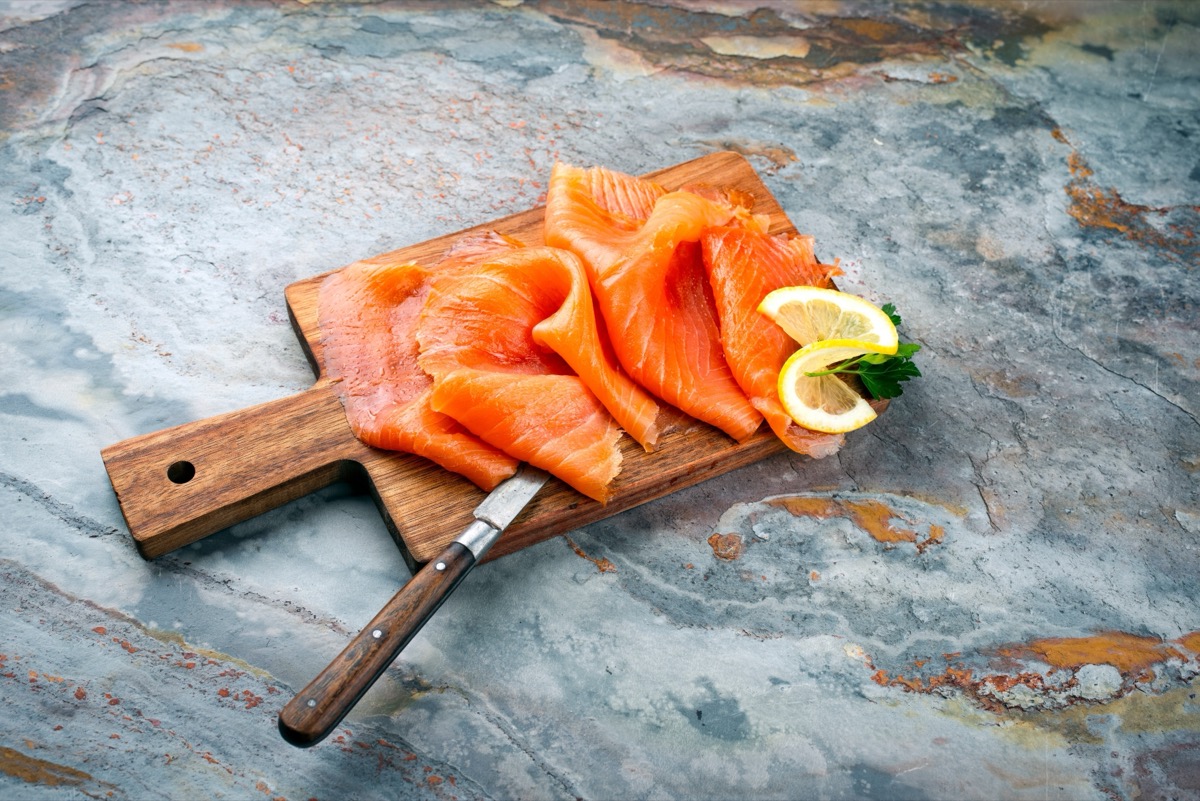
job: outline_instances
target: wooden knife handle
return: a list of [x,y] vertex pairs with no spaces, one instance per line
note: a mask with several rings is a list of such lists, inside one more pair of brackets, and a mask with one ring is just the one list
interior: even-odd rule
[[387,604],[376,616],[320,674],[282,709],[279,715],[279,730],[286,741],[299,747],[309,747],[323,740],[341,721],[441,605],[475,564],[475,557],[468,548],[456,541],[451,543],[440,555],[426,564]]
[[321,382],[305,392],[244,409],[125,440],[103,450],[101,454],[124,516],[141,555],[149,560],[327,485],[346,475],[347,459],[364,449],[348,426],[342,405],[329,383]]

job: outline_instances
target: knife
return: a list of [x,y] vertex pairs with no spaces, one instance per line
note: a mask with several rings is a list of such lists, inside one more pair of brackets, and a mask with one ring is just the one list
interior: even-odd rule
[[475,520],[435,558],[426,563],[327,667],[283,708],[279,715],[279,730],[285,741],[299,747],[309,747],[323,740],[342,720],[489,549],[549,478],[546,473],[525,463],[516,474],[496,487],[473,512]]

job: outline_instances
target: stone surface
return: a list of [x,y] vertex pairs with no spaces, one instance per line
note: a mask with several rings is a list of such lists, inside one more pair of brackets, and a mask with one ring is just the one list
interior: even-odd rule
[[[1200,246],[1200,11],[1193,3],[1000,3],[899,5],[754,3],[104,3],[8,0],[0,11],[0,493],[6,524],[0,582],[0,794],[5,797],[564,798],[1196,798],[1200,792],[1200,612]],[[539,204],[554,158],[642,173],[720,148],[746,153],[797,226],[846,269],[843,289],[898,305],[925,375],[834,459],[774,458],[497,561],[475,572],[328,742],[303,752],[282,743],[273,717],[402,583],[408,573],[370,500],[334,486],[148,564],[135,555],[98,453],[116,440],[298,392],[313,378],[286,318],[284,286],[342,264]]]

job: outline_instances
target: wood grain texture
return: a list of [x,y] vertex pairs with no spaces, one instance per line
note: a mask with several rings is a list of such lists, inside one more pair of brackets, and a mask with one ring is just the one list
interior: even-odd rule
[[[440,552],[472,520],[471,511],[485,495],[471,483],[418,457],[371,449],[354,438],[330,383],[323,374],[317,298],[325,273],[288,286],[285,294],[293,325],[318,376],[314,388],[289,398],[127,440],[104,449],[102,456],[139,552],[150,559],[338,480],[362,473],[410,567],[422,564]],[[495,558],[786,450],[765,425],[749,441],[738,444],[721,432],[674,412],[674,426],[668,425],[654,453],[647,453],[627,436],[622,439],[623,464],[608,505],[599,505],[554,478],[532,501],[487,556]],[[670,189],[696,183],[738,188],[755,197],[754,212],[769,215],[771,233],[794,232],[794,227],[750,165],[740,154],[716,153],[648,175]],[[416,262],[432,265],[463,233],[492,229],[534,245],[541,242],[542,207],[370,258],[370,262]],[[167,475],[172,465],[185,461],[195,466],[195,477],[178,484]]]
[[348,644],[338,656],[280,711],[278,726],[281,734],[288,743],[301,747],[308,747],[321,741],[334,729],[420,630],[473,567],[475,560],[470,550],[458,542],[453,542],[420,570]]

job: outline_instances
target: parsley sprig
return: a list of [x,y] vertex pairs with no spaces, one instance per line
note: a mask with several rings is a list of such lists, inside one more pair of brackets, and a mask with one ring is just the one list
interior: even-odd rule
[[[920,349],[920,344],[901,342],[895,355],[866,354],[840,363],[826,370],[804,373],[811,377],[835,374],[853,374],[859,377],[868,393],[875,399],[891,399],[903,393],[900,383],[922,375],[911,359]],[[902,321],[893,304],[887,303],[881,308],[898,327]]]

